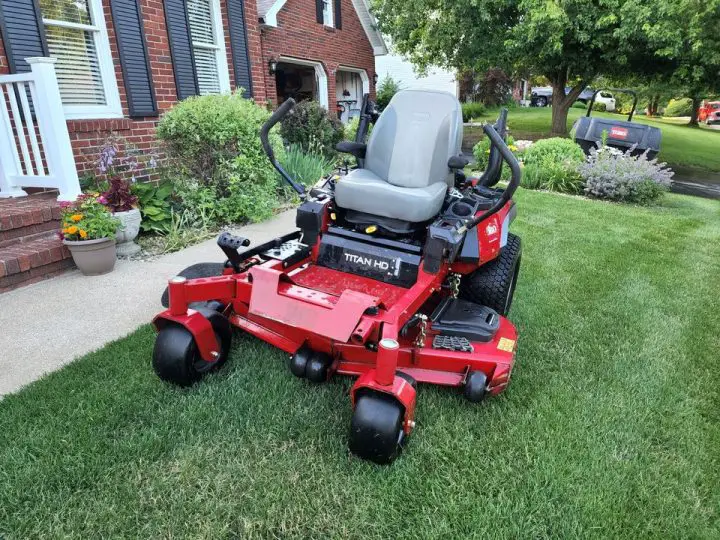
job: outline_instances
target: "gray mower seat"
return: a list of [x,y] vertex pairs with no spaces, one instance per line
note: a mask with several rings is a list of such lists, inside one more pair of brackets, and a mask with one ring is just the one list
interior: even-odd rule
[[364,168],[353,170],[338,182],[335,189],[335,203],[342,208],[415,223],[430,220],[439,213],[448,187],[454,184],[454,174],[448,166],[448,158],[459,155],[462,138],[462,116],[460,104],[453,94],[435,91],[405,90],[396,94],[376,123],[367,146]]

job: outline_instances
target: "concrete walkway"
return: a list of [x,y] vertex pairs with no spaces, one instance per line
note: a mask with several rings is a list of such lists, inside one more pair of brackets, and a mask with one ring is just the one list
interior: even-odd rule
[[[150,262],[119,260],[113,272],[103,276],[85,277],[76,270],[55,278],[0,295],[0,396],[13,392],[47,373],[58,369],[76,358],[101,347],[107,343],[127,335],[143,324],[147,323],[161,310],[160,297],[168,279],[186,267],[197,262],[212,261],[221,262],[225,259],[214,238],[176,253],[165,255]],[[251,239],[253,246],[294,230],[295,210],[282,213],[270,221],[241,228],[234,232]]]

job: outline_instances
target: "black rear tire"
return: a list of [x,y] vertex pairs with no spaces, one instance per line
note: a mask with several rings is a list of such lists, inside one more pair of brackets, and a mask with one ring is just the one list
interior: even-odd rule
[[363,459],[369,460],[379,464],[389,464],[401,453],[405,437],[403,429],[404,409],[394,397],[375,392],[366,392],[357,398],[351,422],[349,442],[349,448],[352,453]]
[[507,244],[502,249],[498,257],[494,260],[489,262],[463,278],[460,291],[461,298],[489,307],[505,317],[509,313],[513,298],[520,267],[522,250],[520,238],[513,234],[508,234]]
[[193,385],[210,372],[219,369],[227,360],[231,346],[232,338],[232,330],[229,322],[222,314],[210,309],[199,309],[200,313],[210,320],[220,347],[219,355],[215,361],[209,362],[202,359],[192,334],[181,325],[170,323],[160,330],[157,336],[153,353],[153,369],[160,379],[178,386],[185,387]]

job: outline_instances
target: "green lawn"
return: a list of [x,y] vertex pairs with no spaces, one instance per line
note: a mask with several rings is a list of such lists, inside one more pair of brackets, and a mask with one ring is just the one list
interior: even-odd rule
[[[700,128],[691,128],[680,123],[688,121],[674,118],[663,119],[635,116],[633,121],[659,127],[662,131],[661,151],[658,159],[673,165],[702,168],[720,172],[720,130],[713,130],[703,124]],[[551,108],[515,108],[509,111],[508,123],[516,138],[530,137],[535,138],[550,136]],[[568,118],[568,130],[577,118],[585,114],[585,110],[571,109]],[[498,110],[490,110],[478,120],[483,121],[495,120]],[[610,113],[592,113],[596,115],[610,118],[627,119],[627,117]]]
[[[83,358],[0,402],[0,537],[5,538],[409,538],[720,538],[720,321],[717,304],[720,276],[720,202],[669,194],[661,207],[637,208],[520,189],[515,229],[524,239],[523,266],[511,317],[520,330],[520,346],[512,385],[506,394],[474,407],[450,389],[420,386],[417,416],[418,426],[404,455],[388,469],[350,458],[345,447],[350,415],[347,378],[316,387],[292,377],[285,366],[286,355],[252,338],[239,338],[228,366],[201,385],[185,391],[162,384],[150,370],[153,333],[146,325],[131,336]],[[72,324],[72,314],[66,314],[57,324]]]

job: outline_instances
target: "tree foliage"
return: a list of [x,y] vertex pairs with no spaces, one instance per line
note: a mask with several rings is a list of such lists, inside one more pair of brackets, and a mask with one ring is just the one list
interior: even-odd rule
[[[714,18],[706,19],[707,30],[700,30],[700,20],[694,16],[692,31],[680,24],[682,13],[697,6],[702,13],[712,12],[718,0],[652,0],[460,0],[374,0],[373,5],[381,30],[390,35],[396,48],[422,69],[434,64],[460,70],[486,70],[499,66],[509,73],[543,75],[553,85],[553,133],[566,133],[567,112],[582,90],[598,75],[621,76],[631,73],[644,77],[673,72],[678,68],[678,56],[693,46],[693,40],[712,32]],[[573,89],[565,96],[565,86]]]

